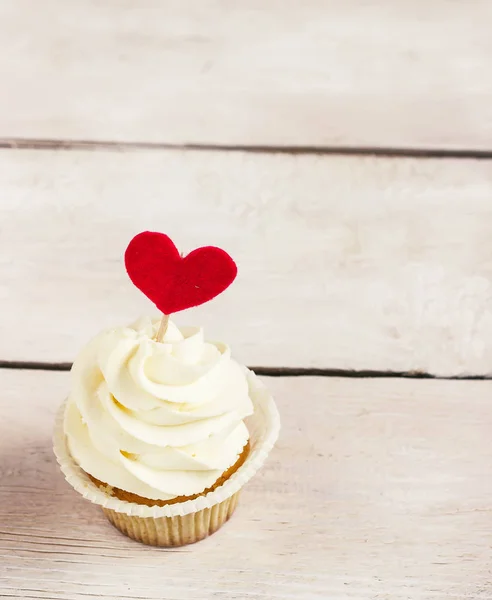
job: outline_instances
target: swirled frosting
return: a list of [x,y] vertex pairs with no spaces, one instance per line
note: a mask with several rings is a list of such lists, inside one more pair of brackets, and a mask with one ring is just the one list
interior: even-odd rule
[[213,485],[222,474],[236,462],[248,440],[248,429],[242,420],[253,412],[245,371],[231,358],[229,347],[222,343],[205,342],[201,328],[178,328],[170,321],[162,343],[153,340],[159,322],[143,319],[131,326],[109,330],[97,336],[81,351],[72,368],[72,389],[67,403],[64,424],[69,451],[74,459],[84,471],[109,485],[150,499],[165,500],[199,493]]

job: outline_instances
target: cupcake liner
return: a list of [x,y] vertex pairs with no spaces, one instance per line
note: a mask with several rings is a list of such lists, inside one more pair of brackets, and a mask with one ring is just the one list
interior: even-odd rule
[[197,542],[218,530],[230,517],[235,510],[240,492],[237,492],[224,501],[209,508],[182,516],[151,518],[145,518],[129,515],[105,508],[102,509],[110,522],[125,535],[137,541],[150,545],[166,547],[181,546]]
[[63,424],[66,402],[60,407],[56,419],[53,440],[55,455],[66,480],[85,498],[101,507],[110,521],[121,531],[132,538],[145,543],[157,545],[181,545],[202,539],[220,527],[231,515],[237,503],[239,491],[253,476],[263,464],[278,438],[280,421],[274,401],[267,389],[254,373],[246,369],[249,391],[255,413],[245,420],[250,434],[250,452],[243,465],[220,487],[206,495],[180,503],[161,506],[148,506],[121,500],[112,496],[94,484],[72,458],[67,447]]

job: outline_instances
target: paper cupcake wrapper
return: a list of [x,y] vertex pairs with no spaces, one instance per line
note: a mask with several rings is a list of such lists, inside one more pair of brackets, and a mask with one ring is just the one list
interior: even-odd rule
[[[228,519],[235,507],[240,489],[250,480],[263,464],[278,438],[280,426],[280,418],[273,399],[267,389],[254,373],[248,370],[247,375],[250,395],[254,408],[254,413],[245,420],[250,434],[250,449],[248,457],[241,467],[220,487],[206,495],[185,502],[161,506],[148,506],[121,500],[110,495],[95,485],[71,457],[67,447],[63,425],[66,402],[61,406],[57,414],[53,439],[55,456],[66,479],[84,498],[102,507],[109,520],[124,533],[140,541],[162,545],[168,545],[151,540],[159,538],[162,542],[168,537],[177,539],[185,537],[188,541],[169,545],[181,545],[196,540],[190,539],[195,535],[200,539],[213,532]],[[189,519],[174,519],[189,515]],[[174,534],[179,528],[183,529],[182,533]],[[129,520],[126,516],[139,518]],[[194,530],[193,535],[187,531]]]
[[144,518],[137,516],[132,516],[106,508],[102,509],[111,523],[124,534],[137,541],[150,545],[168,547],[181,546],[197,542],[218,530],[230,517],[235,509],[240,492],[239,491],[222,502],[211,507],[182,516],[153,518]]

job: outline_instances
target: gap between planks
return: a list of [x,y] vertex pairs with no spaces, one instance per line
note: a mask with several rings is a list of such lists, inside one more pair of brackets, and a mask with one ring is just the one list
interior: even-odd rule
[[[321,368],[299,367],[273,367],[252,366],[248,367],[258,375],[274,377],[295,377],[308,376],[331,377],[362,378],[395,378],[426,379],[449,380],[487,380],[492,379],[492,376],[476,376],[472,375],[441,377],[422,372],[406,372],[363,370],[352,370]],[[57,362],[15,361],[0,360],[0,369],[40,370],[47,371],[59,371],[63,372],[70,371],[72,363],[68,362]]]
[[397,147],[381,147],[319,146],[233,145],[223,144],[189,143],[181,144],[158,142],[130,142],[46,139],[28,138],[0,138],[0,149],[57,150],[116,150],[120,151],[149,150],[181,150],[215,152],[221,152],[225,151],[258,154],[331,155],[374,156],[389,158],[441,158],[445,159],[456,158],[483,160],[492,160],[492,150],[454,149],[433,148],[429,149]]

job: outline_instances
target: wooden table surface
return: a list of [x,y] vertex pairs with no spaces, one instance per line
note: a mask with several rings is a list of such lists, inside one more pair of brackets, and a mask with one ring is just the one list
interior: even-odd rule
[[3,391],[0,418],[9,428],[0,441],[2,456],[2,477],[0,510],[2,567],[1,593],[6,597],[82,599],[87,597],[186,600],[192,597],[233,599],[266,598],[276,599],[377,598],[406,599],[489,598],[492,591],[490,572],[490,499],[492,495],[492,446],[490,442],[490,408],[491,382],[305,377],[267,377],[263,379],[276,397],[283,422],[282,435],[265,468],[245,489],[237,512],[226,526],[204,542],[172,551],[145,547],[124,537],[109,524],[99,508],[80,498],[61,477],[52,456],[50,437],[55,412],[69,385],[68,373],[1,369],[0,380]]
[[[0,350],[0,597],[61,600],[215,600],[405,600],[492,599],[491,544],[492,302],[492,3],[487,0],[392,0],[187,1],[3,0],[0,4]],[[103,327],[127,323],[153,310],[128,281],[121,259],[128,240],[144,228],[168,232],[185,252],[206,243],[225,247],[239,263],[239,280],[216,301],[177,317],[178,324],[204,324],[207,337],[229,341],[236,359],[258,368],[276,398],[282,418],[282,435],[265,468],[246,486],[236,515],[220,532],[197,545],[171,551],[141,546],[115,531],[97,508],[81,499],[61,477],[50,446],[53,415],[70,388],[68,369],[78,349]]]

